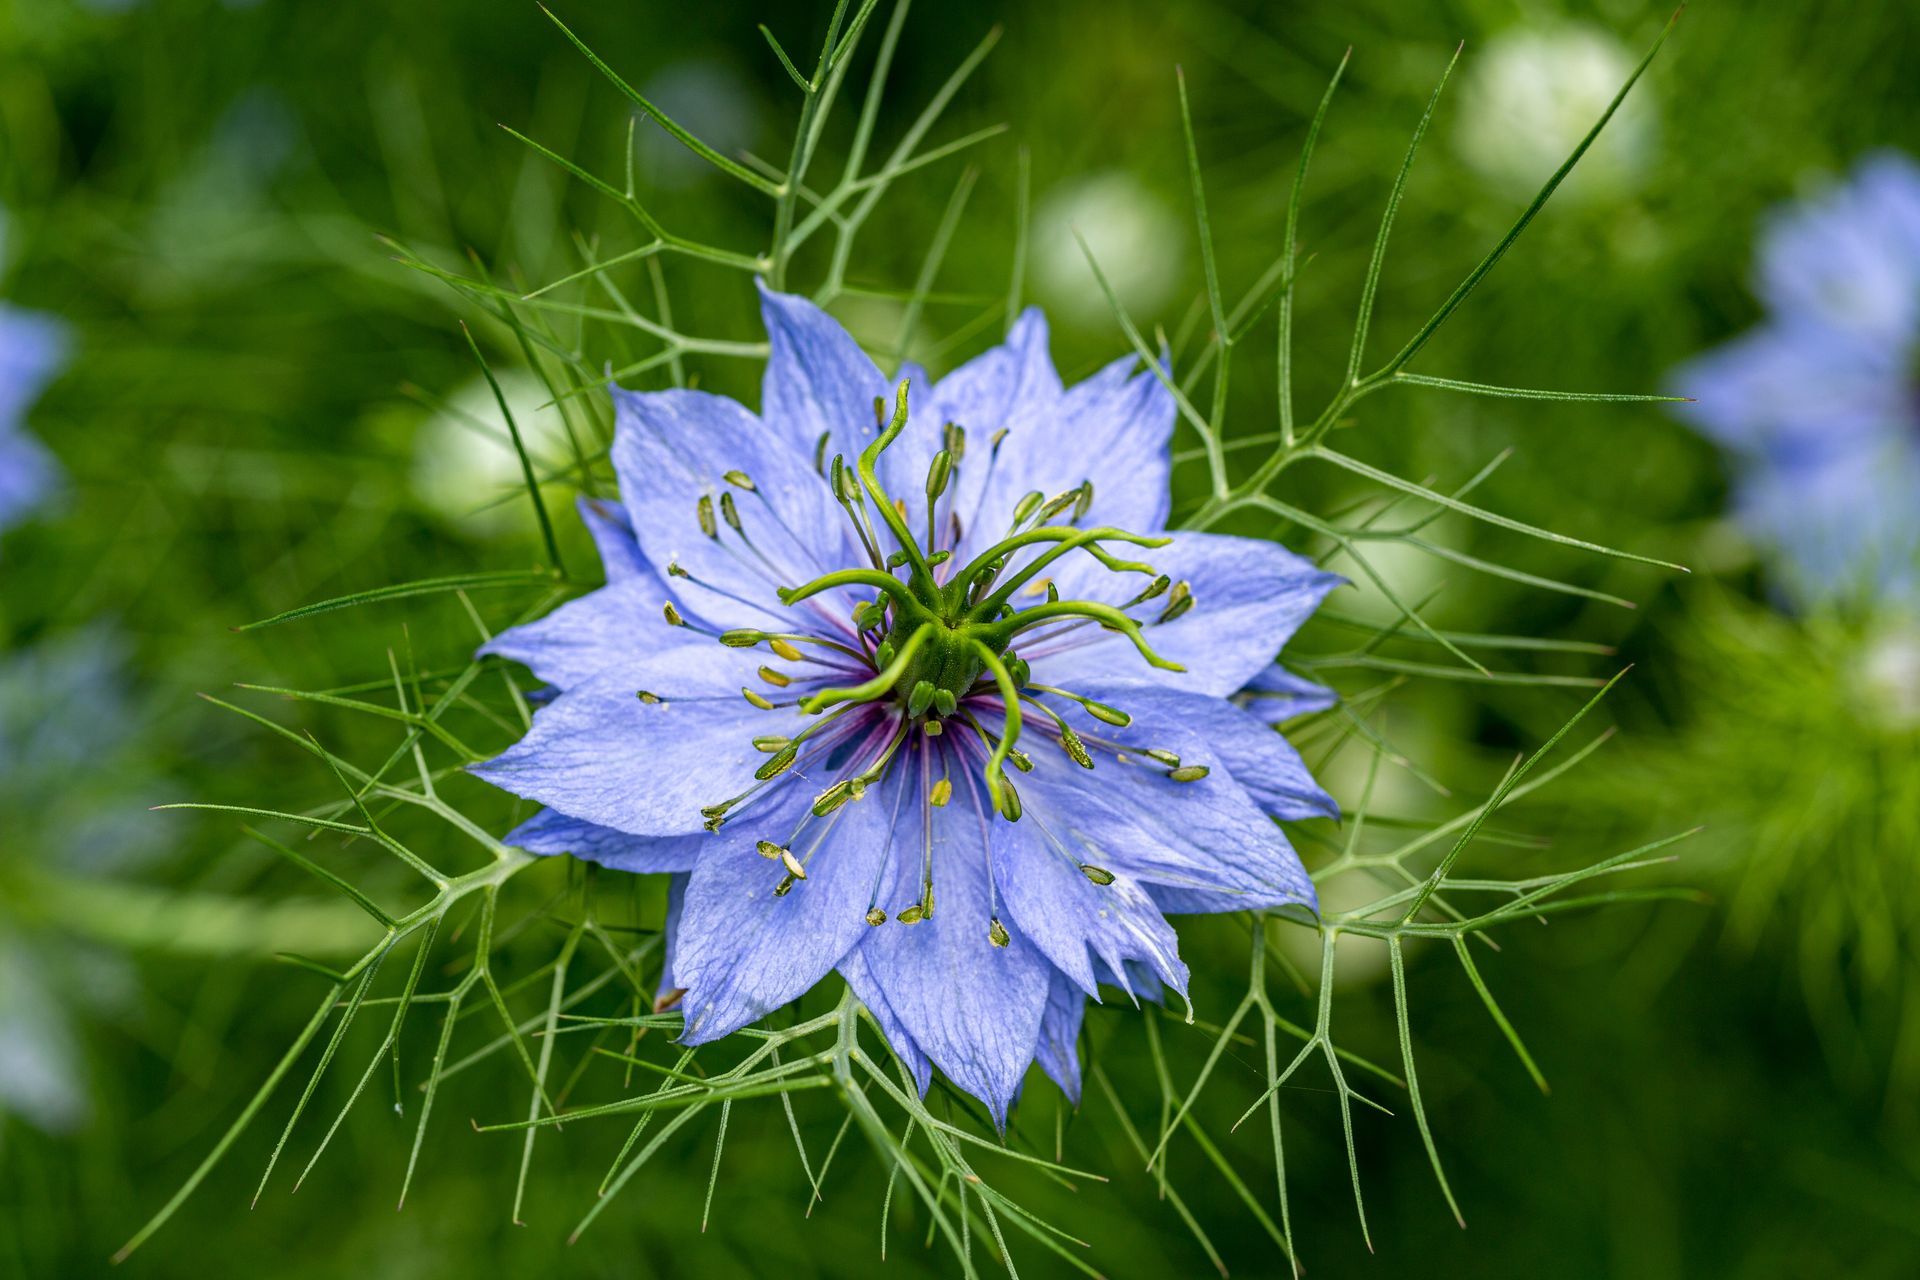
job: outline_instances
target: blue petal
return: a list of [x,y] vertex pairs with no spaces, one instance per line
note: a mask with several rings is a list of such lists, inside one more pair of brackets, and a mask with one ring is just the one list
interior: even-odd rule
[[1237,892],[1161,884],[1149,885],[1149,892],[1161,911],[1168,916],[1202,914],[1228,914],[1248,910],[1300,906],[1317,912],[1317,901],[1291,896],[1276,895],[1267,900]]
[[1736,454],[1753,461],[1789,467],[1815,464],[1850,453],[1906,428],[1914,415],[1902,350],[1882,349],[1855,336],[1816,325],[1796,322],[1763,327],[1683,365],[1674,382],[1680,393],[1694,397],[1694,402],[1674,406],[1675,414]]
[[50,454],[31,438],[11,431],[6,423],[0,421],[0,532],[10,527],[39,505],[58,482],[58,470]]
[[[1084,525],[1108,524],[1136,532],[1154,532],[1164,527],[1170,505],[1170,444],[1175,408],[1171,397],[1152,372],[1128,376],[1135,359],[1127,356],[1070,389],[1050,406],[1034,402],[1043,412],[1013,427],[994,460],[991,480],[967,529],[974,551],[1005,535],[1014,508],[1026,492],[1039,491],[1050,498],[1091,480],[1096,493]],[[969,465],[975,448],[970,432]]]
[[1039,430],[1058,410],[1063,388],[1048,354],[1046,321],[1037,308],[1030,308],[1019,317],[1002,346],[991,348],[930,386],[923,370],[905,365],[899,375],[911,381],[909,427],[880,460],[880,476],[890,492],[908,503],[913,528],[924,526],[924,479],[934,454],[943,446],[943,426],[952,422],[965,430],[965,453],[955,470],[938,512],[943,544],[949,517],[957,514],[963,528],[962,552],[969,544],[977,549],[1000,535],[1001,530],[984,530],[986,541],[973,536],[982,500],[994,475],[1010,485],[994,456],[993,436],[1000,431]]
[[[776,596],[779,586],[793,586],[858,562],[848,525],[811,460],[786,444],[783,432],[768,429],[736,402],[719,396],[684,390],[640,393],[615,390],[616,434],[612,455],[624,502],[646,559],[660,571],[676,560],[692,577],[667,577],[668,585],[689,615],[722,627],[789,628],[794,615]],[[717,538],[702,531],[699,503],[703,497],[716,504],[727,493],[737,505],[751,548],[715,514]],[[843,631],[850,602],[823,596],[803,607]],[[756,487],[750,492],[725,479],[728,472],[743,472]]]
[[677,873],[669,876],[662,932],[662,969],[656,991],[656,1006],[671,997],[674,1004],[678,1004],[679,994],[683,989],[677,979],[675,968],[680,923],[683,916],[686,889],[690,876],[686,873]]
[[1838,600],[1873,601],[1884,605],[1920,601],[1920,477],[1920,448],[1900,440],[1811,466],[1754,469],[1737,484],[1736,499],[1739,516],[1754,538],[1780,558],[1780,569],[1791,598],[1802,603]]
[[990,349],[948,374],[932,388],[931,406],[942,421],[951,421],[968,428],[969,437],[983,444],[999,429],[1026,426],[1040,421],[1063,393],[1063,385],[1049,357],[1047,322],[1038,308],[1028,308],[1016,320],[1003,345]]
[[[777,810],[723,828],[693,868],[679,931],[674,976],[687,990],[685,1044],[701,1044],[720,1038],[801,996],[823,978],[871,928],[864,919],[902,812],[911,807],[897,771],[823,819],[805,813],[812,795],[793,787]],[[808,873],[782,897],[772,892],[785,874],[780,864],[756,852],[757,838],[785,842],[803,814],[809,819],[789,847]]]
[[526,665],[541,680],[565,691],[610,668],[632,667],[639,638],[650,632],[665,638],[675,633],[663,622],[662,609],[669,596],[649,568],[568,603],[534,621],[501,633],[481,648],[479,653],[500,656]]
[[612,584],[637,575],[655,576],[641,551],[627,512],[618,503],[581,496],[577,499],[577,509],[597,548],[607,581]]
[[51,455],[34,440],[19,430],[19,422],[64,359],[67,343],[64,327],[53,318],[0,304],[0,532],[10,527],[45,500],[58,482],[59,471]]
[[0,430],[11,427],[39,396],[64,360],[68,344],[65,327],[53,317],[0,303]]
[[931,1063],[893,1011],[861,948],[857,946],[840,959],[838,970],[847,981],[855,996],[867,1009],[894,1054],[906,1065],[916,1084],[919,1094],[924,1097],[931,1083]]
[[[1129,962],[1121,973],[1116,973],[1102,964],[1095,964],[1096,977],[1100,985],[1113,987],[1132,996],[1137,1001],[1144,1001],[1159,1005],[1165,1005],[1165,988],[1151,971],[1138,962]],[[1164,890],[1152,889],[1156,901],[1162,897]]]
[[1079,1103],[1082,1091],[1081,1071],[1077,1043],[1085,1012],[1086,998],[1080,989],[1063,974],[1054,973],[1036,1048],[1036,1061],[1075,1106]]
[[541,855],[571,855],[620,871],[637,873],[680,872],[690,870],[712,837],[703,831],[696,835],[657,837],[636,836],[569,817],[547,808],[507,834],[501,843]]
[[[1189,582],[1195,606],[1172,622],[1144,628],[1154,650],[1187,668],[1183,674],[1148,667],[1123,635],[1088,626],[1066,634],[1060,640],[1015,641],[1015,648],[1030,664],[1037,681],[1076,689],[1076,679],[1088,672],[1122,672],[1175,688],[1224,698],[1238,691],[1263,670],[1330,591],[1345,580],[1271,541],[1182,531],[1169,546],[1136,553],[1167,576]],[[1138,575],[1113,573],[1077,552],[1055,563],[1054,580],[1062,596],[1118,606],[1138,593],[1145,580]],[[1150,621],[1156,614],[1142,608],[1135,615]],[[1037,598],[1022,598],[1019,605],[1038,603]]]
[[[1073,764],[1061,750],[1023,742],[1034,768],[1014,777],[1025,805],[1047,812],[1053,832],[1082,861],[1144,882],[1160,902],[1162,888],[1202,891],[1225,903],[1216,910],[1239,910],[1315,901],[1312,883],[1285,835],[1238,781],[1206,729],[1193,727],[1187,715],[1165,716],[1163,706],[1129,694],[1139,706],[1135,740],[1174,752],[1188,765],[1205,765],[1211,772],[1194,782],[1174,782],[1161,770],[1142,761],[1122,764],[1105,752],[1096,754],[1096,767],[1090,771]],[[1088,736],[1103,737],[1112,730],[1068,703],[1062,712]]]
[[[689,835],[702,830],[701,808],[746,790],[766,756],[752,746],[753,737],[798,727],[798,712],[758,711],[743,700],[739,689],[753,679],[754,652],[704,642],[655,653],[626,667],[600,673],[537,712],[528,734],[496,759],[472,767],[472,772],[501,788],[582,820],[637,835]],[[644,689],[662,700],[650,705],[635,695]]]
[[1905,356],[1855,334],[1798,321],[1759,329],[1683,367],[1677,384],[1698,402],[1678,407],[1678,414],[1734,453],[1735,509],[1751,537],[1782,560],[1790,596],[1802,602],[1844,598],[1901,597],[1913,593],[1920,536],[1920,505],[1912,498],[1920,483],[1920,441]]
[[1762,236],[1759,290],[1779,314],[1813,321],[1876,343],[1910,343],[1920,325],[1920,168],[1909,158],[1890,151],[1877,154],[1859,165],[1851,179],[1776,213]]
[[1100,731],[1108,739],[1148,750],[1165,744],[1170,728],[1197,736],[1225,765],[1235,780],[1268,814],[1280,819],[1339,818],[1338,803],[1316,782],[1295,748],[1280,733],[1244,709],[1220,699],[1181,691],[1137,679],[1096,679],[1082,679],[1072,691],[1126,710],[1135,719],[1127,728],[1102,727]]
[[[1017,823],[994,822],[991,827],[994,876],[1007,912],[1007,928],[1031,941],[1056,968],[1073,980],[1086,995],[1098,996],[1093,959],[1119,973],[1128,961],[1141,961],[1163,981],[1185,994],[1188,970],[1178,955],[1178,939],[1144,887],[1120,870],[1110,885],[1096,885],[1078,868],[1090,857],[1071,840],[1079,819],[1076,811],[1054,809],[1058,792],[1024,789],[1025,813]],[[971,777],[962,785],[979,785]]]
[[1297,717],[1329,709],[1339,702],[1339,694],[1332,689],[1297,675],[1276,663],[1256,673],[1235,699],[1236,703],[1264,722],[1275,725]]
[[[1034,1056],[1053,968],[1016,930],[1007,948],[990,942],[990,905],[980,819],[957,788],[952,805],[930,808],[936,910],[930,919],[907,926],[894,921],[869,931],[858,947],[890,1010],[912,1040],[955,1085],[984,1101],[1000,1125]],[[880,902],[892,914],[918,900],[921,891],[922,805],[910,802],[903,813]],[[921,796],[931,780],[924,773],[907,781],[911,796]],[[919,762],[903,762],[903,772],[919,773]]]
[[773,433],[790,449],[811,459],[821,434],[829,435],[828,457],[840,452],[851,465],[862,448],[878,434],[872,402],[877,395],[892,409],[892,388],[876,366],[844,328],[811,301],[798,296],[775,292],[760,284],[761,310],[771,349],[763,383],[762,413]]

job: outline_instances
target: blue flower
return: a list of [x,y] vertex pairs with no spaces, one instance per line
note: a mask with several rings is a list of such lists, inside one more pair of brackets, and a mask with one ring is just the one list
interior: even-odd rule
[[64,332],[57,322],[39,314],[0,305],[0,532],[17,523],[53,486],[58,475],[54,464],[43,448],[21,430],[25,413],[60,364],[65,352]]
[[121,1024],[134,1013],[134,972],[125,958],[92,948],[48,918],[37,893],[13,894],[17,875],[54,876],[82,888],[155,854],[159,833],[144,818],[152,782],[136,740],[145,716],[128,695],[125,648],[113,632],[97,626],[89,630],[42,638],[31,646],[0,653],[0,814],[6,815],[7,837],[0,844],[0,960],[0,1127],[15,1115],[47,1132],[64,1133],[85,1121],[90,1108],[80,1023],[83,1016]]
[[1315,904],[1312,884],[1276,821],[1337,814],[1285,738],[1230,699],[1273,675],[1274,655],[1339,579],[1271,542],[1201,533],[1166,534],[1174,404],[1155,376],[1122,359],[1067,390],[1049,360],[1044,318],[1029,310],[999,346],[935,383],[910,367],[896,392],[846,332],[807,300],[763,292],[770,347],[761,414],[700,391],[615,392],[619,502],[581,502],[606,567],[607,586],[487,645],[557,688],[522,742],[475,771],[502,788],[548,806],[507,841],[537,853],[569,853],[628,871],[671,872],[667,990],[684,991],[685,1044],[711,1042],[793,1000],[838,969],[925,1089],[934,1065],[1003,1119],[1032,1061],[1077,1097],[1077,1038],[1086,999],[1104,982],[1149,999],[1188,983],[1167,914]]
[[1795,597],[1810,602],[1866,598],[1920,599],[1920,168],[1903,156],[1884,152],[1861,163],[1849,181],[1777,213],[1762,234],[1757,289],[1770,314],[1763,326],[1683,368],[1678,387],[1697,401],[1681,410],[1689,420],[1735,456],[1737,513],[1756,541],[1780,559],[1785,583]]

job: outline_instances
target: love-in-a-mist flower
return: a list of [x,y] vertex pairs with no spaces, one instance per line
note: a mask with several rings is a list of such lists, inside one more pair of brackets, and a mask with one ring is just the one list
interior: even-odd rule
[[1770,309],[1765,325],[1682,368],[1677,388],[1696,402],[1679,407],[1684,416],[1735,456],[1737,514],[1756,541],[1778,558],[1788,589],[1803,602],[1870,597],[1920,604],[1920,166],[1898,153],[1882,153],[1861,163],[1850,180],[1777,213],[1761,238],[1757,291]]
[[59,472],[43,447],[23,431],[26,412],[58,368],[65,351],[65,334],[59,323],[49,317],[0,303],[0,532],[19,522],[53,488]]
[[924,1088],[934,1065],[1002,1117],[1035,1059],[1071,1094],[1079,1089],[1075,1046],[1085,1002],[1102,981],[1147,997],[1188,982],[1166,914],[1314,904],[1313,886],[1275,819],[1334,815],[1336,808],[1280,733],[1230,699],[1269,678],[1277,652],[1338,579],[1269,541],[1166,530],[1174,405],[1154,374],[1122,360],[1066,390],[1049,360],[1043,317],[1029,310],[999,346],[935,383],[912,368],[892,387],[843,329],[809,301],[766,291],[762,310],[771,346],[761,413],[701,391],[615,392],[618,502],[583,502],[610,579],[604,588],[495,640],[486,651],[522,661],[558,691],[521,742],[476,772],[548,807],[507,839],[533,852],[573,854],[625,870],[671,872],[667,990],[683,991],[684,1043],[711,1042],[795,999],[837,968]]

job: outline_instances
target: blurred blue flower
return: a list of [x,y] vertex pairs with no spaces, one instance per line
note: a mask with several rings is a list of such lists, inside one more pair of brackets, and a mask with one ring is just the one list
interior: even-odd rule
[[45,497],[57,480],[57,468],[42,446],[24,433],[23,422],[27,410],[54,374],[65,355],[66,343],[64,329],[50,317],[0,304],[0,532],[12,526]]
[[0,1120],[14,1114],[49,1132],[67,1131],[83,1122],[87,1114],[86,1074],[77,1020],[84,1016],[124,1021],[136,976],[121,957],[86,945],[47,919],[41,900],[46,883],[63,876],[82,882],[131,865],[158,851],[159,835],[145,819],[152,779],[132,747],[143,720],[127,695],[124,646],[108,629],[97,628],[55,637],[0,656]]
[[1763,326],[1682,368],[1677,387],[1697,402],[1682,408],[1685,417],[1735,456],[1738,515],[1756,541],[1778,558],[1787,589],[1798,600],[1920,599],[1920,165],[1899,154],[1881,153],[1864,160],[1848,181],[1777,213],[1762,234],[1757,289],[1770,314]]
[[1166,534],[1173,404],[1156,377],[1124,358],[1068,390],[1053,369],[1040,312],[1026,312],[1006,342],[937,382],[910,366],[889,420],[886,379],[837,322],[801,298],[763,294],[771,348],[760,418],[732,400],[694,391],[615,392],[619,503],[582,501],[609,585],[487,645],[559,689],[521,742],[476,772],[548,807],[507,839],[537,853],[570,853],[621,869],[671,873],[666,994],[684,992],[685,1044],[711,1042],[796,999],[837,968],[925,1090],[934,1065],[1003,1119],[1032,1061],[1078,1096],[1077,1038],[1086,998],[1105,982],[1151,999],[1188,981],[1166,914],[1315,903],[1313,886],[1275,819],[1334,815],[1337,809],[1284,738],[1229,698],[1272,677],[1274,655],[1339,579],[1271,542],[1199,533]]

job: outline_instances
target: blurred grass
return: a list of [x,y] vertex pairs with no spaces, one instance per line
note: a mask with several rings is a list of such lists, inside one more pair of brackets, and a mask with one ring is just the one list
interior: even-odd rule
[[[284,747],[190,697],[238,680],[317,689],[381,677],[389,646],[444,662],[471,643],[457,608],[375,609],[242,636],[227,628],[315,598],[414,577],[532,565],[541,553],[531,518],[501,534],[428,506],[412,488],[413,440],[438,402],[474,377],[442,288],[392,262],[374,234],[544,280],[571,267],[570,232],[613,232],[605,206],[492,125],[498,121],[611,172],[626,129],[623,106],[531,5],[428,0],[403,6],[177,3],[84,6],[17,0],[0,10],[0,202],[10,211],[8,297],[70,318],[78,354],[31,420],[72,476],[64,507],[8,537],[0,567],[0,639],[20,649],[106,622],[122,636],[139,711],[104,773],[131,810],[159,795],[240,803],[327,795]],[[1763,947],[1727,947],[1720,913],[1668,906],[1517,932],[1490,978],[1556,1090],[1535,1095],[1469,989],[1417,951],[1410,960],[1424,1090],[1471,1230],[1454,1228],[1404,1117],[1359,1122],[1378,1258],[1359,1244],[1330,1095],[1289,1128],[1297,1220],[1313,1274],[1911,1275],[1920,1259],[1920,1145],[1872,1089],[1839,1088],[1806,1007]],[[1294,156],[1326,75],[1350,44],[1356,55],[1319,150],[1302,233],[1299,367],[1308,402],[1337,376],[1379,207],[1414,120],[1456,41],[1468,40],[1462,75],[1500,30],[1577,18],[1641,48],[1668,15],[1639,5],[1129,3],[918,7],[901,43],[894,100],[923,101],[1004,9],[1005,38],[954,106],[949,137],[1004,120],[941,278],[949,290],[997,298],[1005,283],[1018,145],[1030,150],[1036,207],[1075,180],[1119,170],[1182,231],[1162,299],[1137,318],[1174,334],[1201,295],[1171,68],[1186,67],[1224,279],[1235,294],[1273,262]],[[1746,325],[1749,232],[1761,210],[1871,146],[1920,137],[1911,5],[1698,5],[1642,88],[1658,127],[1639,178],[1554,207],[1420,362],[1422,372],[1524,386],[1654,391],[1672,363]],[[780,1116],[742,1107],[711,1229],[697,1239],[700,1179],[655,1177],[556,1262],[557,1239],[592,1197],[609,1134],[570,1135],[543,1155],[523,1231],[505,1220],[515,1145],[468,1137],[460,1120],[511,1111],[476,1073],[458,1083],[407,1212],[390,1212],[412,1119],[362,1108],[307,1188],[245,1208],[268,1136],[257,1132],[128,1271],[141,1274],[438,1275],[471,1268],[661,1275],[834,1275],[873,1256],[879,1190],[871,1160],[848,1158],[811,1221]],[[33,1275],[88,1275],[182,1175],[299,1025],[283,993],[313,979],[272,964],[241,929],[220,965],[193,954],[217,938],[135,938],[132,1006],[82,1022],[90,1118],[65,1135],[0,1118],[0,1263]],[[1722,488],[1712,452],[1649,407],[1563,406],[1397,393],[1366,403],[1359,456],[1449,485],[1516,445],[1480,497],[1515,518],[1712,569],[1757,599],[1764,590],[1710,535]],[[1604,642],[1660,673],[1700,606],[1695,589],[1630,563],[1570,558],[1456,521],[1436,528],[1445,544],[1639,601],[1633,611],[1414,564],[1406,572],[1444,624]],[[816,38],[826,8],[725,2],[689,13],[561,11],[595,49],[639,83],[692,63],[743,107],[733,119],[693,94],[687,118],[776,161],[792,88],[752,28],[767,20],[793,49]],[[1413,174],[1374,324],[1382,345],[1415,326],[1512,217],[1517,199],[1463,161],[1455,96]],[[1473,794],[1577,705],[1574,695],[1415,682],[1390,717],[1459,794]],[[212,903],[317,893],[218,822],[169,813],[139,883]],[[1039,1202],[1139,1274],[1193,1274],[1207,1264],[1140,1174],[1103,1193]],[[900,184],[867,237],[855,284],[907,289],[962,161]],[[1639,840],[1708,813],[1603,759],[1568,835]],[[755,248],[756,209],[655,149],[642,157],[662,219],[720,245]],[[1650,756],[1685,742],[1700,713],[1684,683],[1632,678],[1610,709]],[[34,794],[0,815],[0,862],[60,867],[72,829]],[[675,314],[685,330],[742,338],[755,327],[748,291],[688,269]],[[1273,1247],[1225,1193],[1189,1199],[1238,1275],[1277,1272]],[[1056,333],[1056,360],[1071,379],[1114,354],[1121,341],[1096,307]],[[1196,975],[1238,976],[1242,942],[1222,920],[1182,927]],[[1271,413],[1272,356],[1254,347],[1235,377],[1238,422]],[[1377,987],[1354,1004],[1357,1042],[1395,1062],[1390,1000]],[[892,331],[897,305],[857,296],[840,310],[862,335]],[[895,1272],[935,1272],[943,1260],[896,1229]],[[709,362],[704,383],[753,397],[758,369]],[[926,332],[961,331],[979,306],[933,302]],[[662,1169],[704,1170],[709,1147],[696,1135]],[[1069,299],[1035,263],[1036,299],[1066,317]],[[41,950],[72,927],[23,910]],[[1092,1017],[1094,1044],[1128,1033],[1118,1010]],[[1314,472],[1316,510],[1342,502],[1340,481]],[[526,594],[479,600],[496,621],[533,602]],[[293,716],[354,747],[352,722]],[[1122,1090],[1151,1088],[1138,1065],[1112,1064]],[[512,366],[516,350],[482,331],[490,361]],[[1233,996],[1200,984],[1201,1019]],[[137,918],[127,901],[67,913]],[[1201,1033],[1168,1020],[1163,1036],[1195,1046]]]

